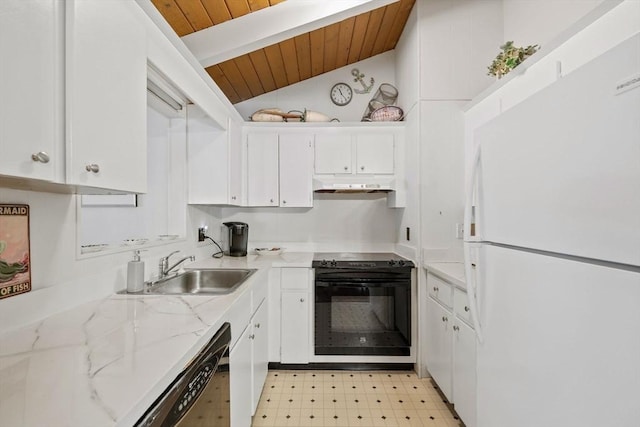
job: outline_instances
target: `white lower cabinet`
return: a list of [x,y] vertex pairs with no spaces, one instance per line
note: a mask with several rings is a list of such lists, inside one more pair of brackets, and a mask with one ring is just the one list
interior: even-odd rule
[[255,414],[260,398],[263,386],[267,377],[268,365],[268,301],[263,301],[253,317],[250,325],[252,346],[251,352],[252,356],[252,402],[251,415]]
[[453,372],[453,399],[456,412],[465,423],[467,427],[473,427],[476,423],[476,340],[475,331],[468,325],[456,318],[453,328],[454,351]]
[[310,319],[312,294],[310,290],[311,278],[311,268],[278,268],[272,270],[270,286],[270,311],[270,335],[272,339],[270,343],[270,361],[286,364],[309,364],[311,343],[310,334]]
[[269,320],[268,340],[269,354],[269,362],[280,363],[281,333],[281,276],[282,268],[271,268],[269,272],[268,295],[268,300],[269,308],[268,312]]
[[[249,293],[240,297],[228,315],[231,323],[232,337],[232,347],[230,353],[230,379],[231,425],[235,427],[249,427],[251,423],[251,417],[255,413],[267,375],[268,365],[268,317],[269,305],[266,296],[267,284],[266,279],[256,281]],[[241,331],[237,340],[233,336]]]
[[456,411],[467,427],[474,427],[476,423],[476,339],[475,332],[470,325],[469,307],[466,293],[440,278],[428,272],[427,279],[428,295],[427,302],[425,358],[428,371],[446,398],[453,404]]
[[231,425],[235,427],[249,427],[251,424],[252,408],[252,399],[247,394],[252,387],[252,352],[251,327],[247,326],[230,353],[230,391]]
[[283,290],[281,295],[282,311],[281,322],[282,326],[281,331],[281,363],[302,364],[309,363],[309,295],[307,291],[301,291]]
[[452,335],[453,317],[452,313],[430,297],[427,302],[427,344],[426,349],[427,367],[432,377],[448,400],[452,402],[452,365],[453,361],[452,356]]

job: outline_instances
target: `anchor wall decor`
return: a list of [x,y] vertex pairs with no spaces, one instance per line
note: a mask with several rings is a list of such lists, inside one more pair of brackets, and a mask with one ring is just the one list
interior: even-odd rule
[[364,80],[363,80],[365,76],[363,72],[362,74],[357,68],[354,68],[351,72],[351,73],[355,78],[354,77],[354,82],[360,82],[364,90],[360,90],[354,87],[354,91],[359,94],[363,94],[370,93],[371,90],[374,84],[374,79],[372,76],[370,79],[370,84],[368,87],[365,83]]

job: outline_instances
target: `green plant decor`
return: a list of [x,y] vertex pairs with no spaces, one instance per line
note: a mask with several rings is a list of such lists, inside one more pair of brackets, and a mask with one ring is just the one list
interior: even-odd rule
[[516,47],[513,45],[513,41],[508,41],[503,45],[499,47],[503,50],[496,57],[488,68],[488,75],[495,76],[499,78],[505,75],[534,53],[539,49],[539,45],[532,45],[525,47]]

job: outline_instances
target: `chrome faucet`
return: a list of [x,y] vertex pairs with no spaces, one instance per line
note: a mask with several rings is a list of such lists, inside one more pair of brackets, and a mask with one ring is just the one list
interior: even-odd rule
[[177,267],[185,261],[189,260],[191,261],[195,261],[195,256],[191,255],[192,256],[187,256],[178,261],[169,268],[169,257],[181,251],[175,251],[160,259],[159,264],[159,278],[161,279],[167,277],[173,269]]

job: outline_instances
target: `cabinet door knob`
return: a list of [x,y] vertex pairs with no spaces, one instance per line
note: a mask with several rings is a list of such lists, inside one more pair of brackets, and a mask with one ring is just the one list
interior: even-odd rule
[[47,163],[50,161],[50,157],[46,152],[42,151],[38,152],[31,155],[32,160],[36,162]]
[[274,203],[274,199],[270,199],[270,203]]
[[256,323],[254,326],[257,328],[260,328],[261,324],[260,326],[260,323]]
[[252,334],[248,336],[248,338],[253,340],[254,338],[255,340],[255,334]]
[[100,169],[98,164],[89,164],[85,166],[86,171],[94,173],[98,173]]
[[304,298],[300,298],[300,302],[304,302],[306,300]]
[[286,200],[283,200],[283,204],[286,204],[287,203]]
[[366,167],[362,166],[360,168],[363,172],[365,168]]
[[348,171],[348,166],[344,166],[344,170],[347,171]]
[[456,325],[454,325],[453,328],[454,331],[459,331],[459,327]]
[[469,312],[469,307],[467,306],[465,306],[464,309],[465,312]]

